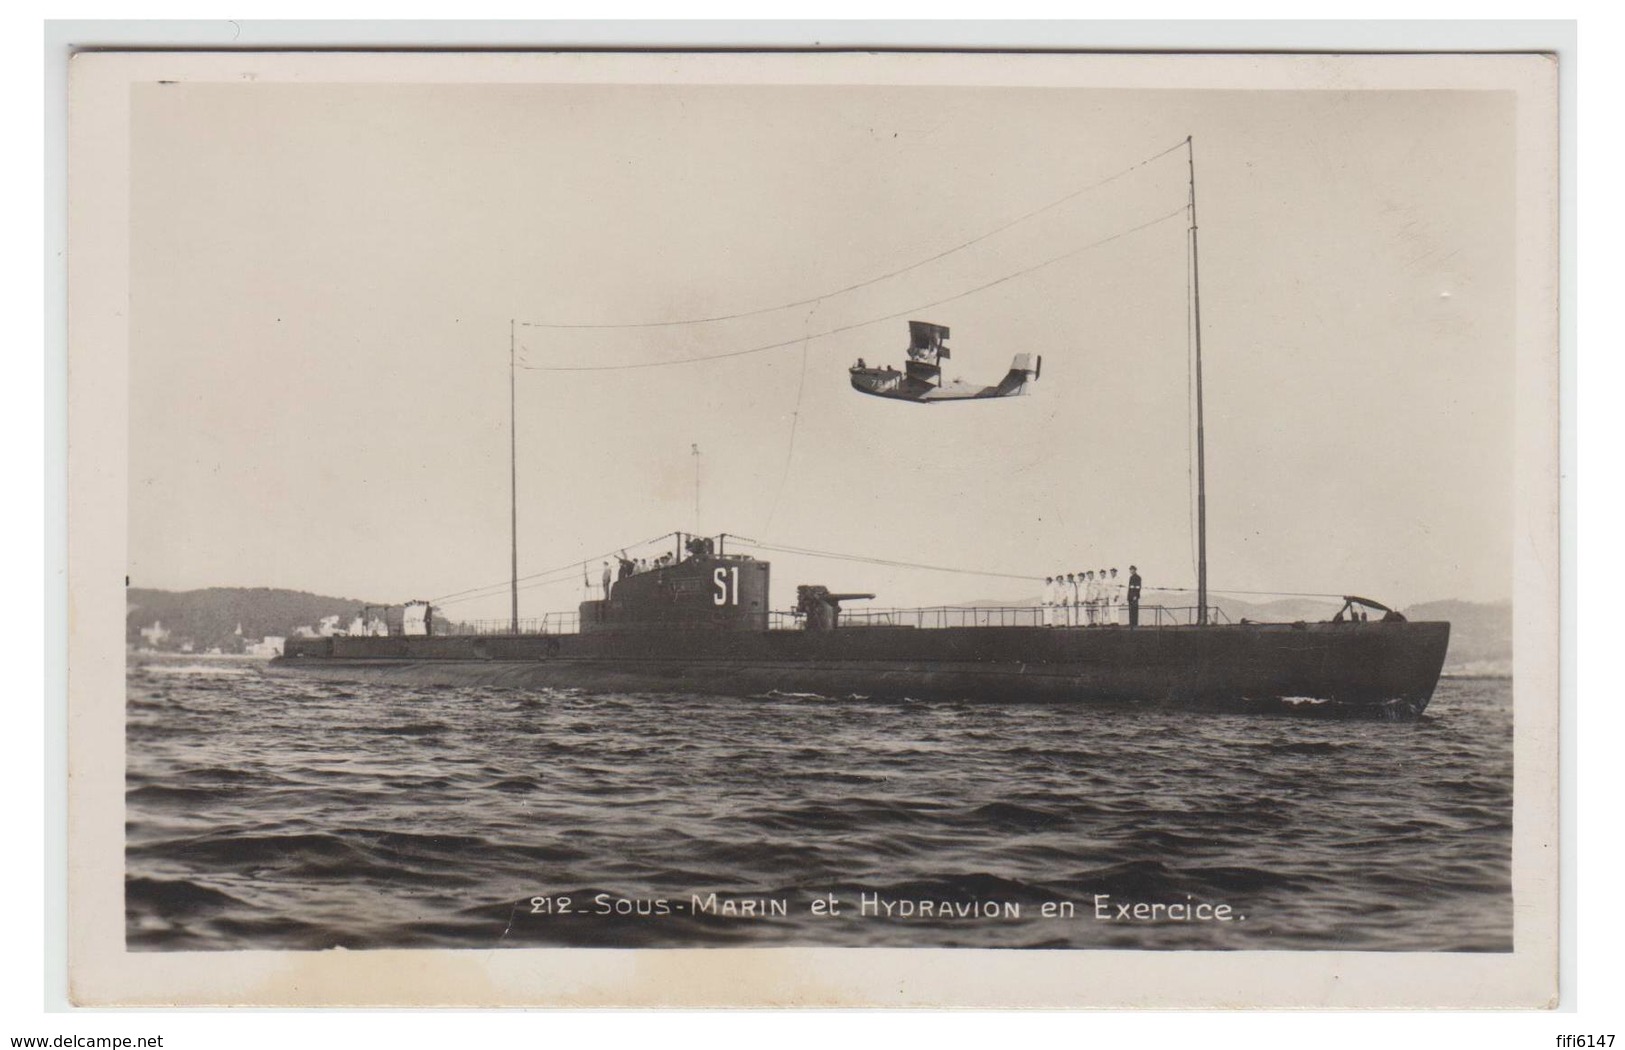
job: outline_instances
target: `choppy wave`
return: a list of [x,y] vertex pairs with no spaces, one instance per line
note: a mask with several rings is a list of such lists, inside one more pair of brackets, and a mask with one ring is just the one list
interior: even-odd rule
[[[1509,951],[1510,947],[1511,723],[1509,683],[1495,680],[1446,681],[1421,722],[1393,724],[1066,707],[874,702],[786,694],[737,699],[476,688],[417,688],[283,676],[260,665],[132,666],[128,686],[126,938],[132,949],[816,945]],[[1228,921],[1170,920],[1169,906],[1226,905]],[[1162,904],[1158,921],[1117,917],[1117,907]]]

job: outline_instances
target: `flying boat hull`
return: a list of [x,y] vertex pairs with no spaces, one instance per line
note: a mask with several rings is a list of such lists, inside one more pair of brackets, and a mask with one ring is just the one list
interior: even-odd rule
[[998,384],[983,386],[972,385],[959,380],[936,382],[916,374],[914,370],[902,371],[887,367],[854,366],[849,370],[851,385],[858,392],[884,398],[921,403],[931,403],[1019,396],[1026,393],[1028,385],[1038,378],[1041,356],[1036,365],[1030,354],[1017,354],[1005,377]]

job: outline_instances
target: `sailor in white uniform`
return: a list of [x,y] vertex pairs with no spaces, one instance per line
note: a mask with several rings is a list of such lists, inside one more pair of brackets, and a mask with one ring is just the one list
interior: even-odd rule
[[1111,608],[1110,604],[1111,600],[1112,588],[1107,575],[1108,570],[1104,568],[1098,571],[1097,586],[1097,612],[1096,623],[1103,626],[1110,622]]
[[1072,607],[1075,588],[1073,576],[1069,573],[1064,578],[1058,577],[1057,581],[1060,589],[1060,603],[1063,611],[1060,618],[1063,626],[1070,626],[1074,624]]
[[1110,570],[1109,586],[1110,590],[1110,609],[1108,623],[1115,625],[1119,625],[1121,616],[1120,610],[1123,603],[1124,586],[1118,579],[1118,571],[1115,567]]
[[1087,572],[1079,575],[1081,580],[1079,601],[1082,625],[1093,625],[1093,601],[1095,597],[1095,586],[1092,572]]
[[1041,599],[1043,625],[1047,627],[1053,626],[1053,612],[1056,589],[1053,577],[1046,577]]

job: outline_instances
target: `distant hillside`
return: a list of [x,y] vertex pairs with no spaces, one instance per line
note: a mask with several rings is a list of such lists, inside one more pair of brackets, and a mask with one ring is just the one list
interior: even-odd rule
[[237,626],[241,624],[244,639],[257,640],[267,635],[290,636],[298,626],[314,625],[324,616],[339,615],[346,624],[364,604],[382,604],[281,589],[259,588],[213,588],[182,592],[175,592],[144,588],[128,588],[127,593],[127,642],[141,642],[139,630],[159,620],[171,633],[169,644],[175,646],[189,640],[200,650],[217,646],[227,650],[235,643]]

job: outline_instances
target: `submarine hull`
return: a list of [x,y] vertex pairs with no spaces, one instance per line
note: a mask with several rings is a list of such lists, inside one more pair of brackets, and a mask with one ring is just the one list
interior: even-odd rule
[[1077,628],[1009,627],[915,628],[864,626],[821,631],[788,630],[718,632],[686,628],[603,630],[577,635],[291,638],[273,669],[351,679],[366,678],[409,682],[753,696],[771,693],[814,693],[830,697],[1174,707],[1231,711],[1283,711],[1339,717],[1410,719],[1424,712],[1437,683],[1450,636],[1448,622],[1386,622]]

